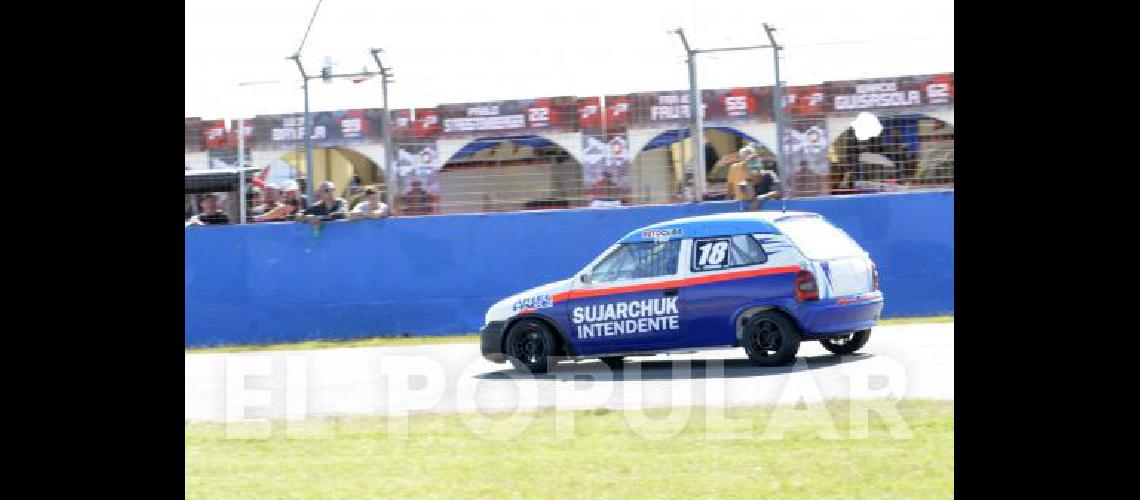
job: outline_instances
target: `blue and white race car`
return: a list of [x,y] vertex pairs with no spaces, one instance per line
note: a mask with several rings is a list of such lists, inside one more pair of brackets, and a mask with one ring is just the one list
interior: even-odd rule
[[630,232],[570,278],[530,289],[497,302],[487,312],[481,335],[481,352],[486,359],[500,363],[508,360],[518,369],[536,373],[546,373],[558,359],[598,358],[614,369],[622,366],[624,357],[723,347],[744,347],[749,358],[757,365],[772,366],[792,362],[802,341],[813,339],[835,354],[851,354],[865,345],[884,305],[876,268],[868,254],[849,236],[815,213],[758,211],[682,218],[650,225]]

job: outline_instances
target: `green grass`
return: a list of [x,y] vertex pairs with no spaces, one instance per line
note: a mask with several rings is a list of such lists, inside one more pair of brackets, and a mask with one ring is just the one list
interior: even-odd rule
[[[648,410],[644,416],[651,420],[636,433],[625,412],[606,410],[519,413],[534,418],[528,426],[491,415],[416,415],[407,420],[406,434],[389,433],[385,417],[346,417],[304,421],[300,433],[308,432],[308,439],[287,436],[283,422],[274,422],[269,436],[261,439],[227,438],[224,424],[188,423],[185,430],[185,492],[187,498],[655,498],[953,498],[953,401],[884,400],[872,402],[831,401],[813,416],[791,415],[776,418],[774,406],[740,407],[723,410],[728,423],[707,423],[704,413],[718,409],[689,408],[690,416],[671,438],[665,418],[669,409]],[[851,420],[852,409],[861,411],[873,405],[894,404],[911,434],[909,438],[893,437],[884,417]],[[787,424],[783,440],[763,439],[772,422]],[[851,422],[869,421],[869,431],[863,439],[852,438]],[[570,439],[559,439],[558,421],[574,421]],[[829,421],[840,439],[826,439],[819,434]],[[733,439],[711,439],[723,432],[743,433]]]
[[[479,342],[479,335],[466,335],[399,337],[376,337],[347,340],[318,340],[292,343],[245,345],[232,345],[215,347],[195,348],[189,348],[185,350],[187,354],[198,353],[218,353],[264,351],[299,350],[338,348],[399,346],[453,343],[475,343]],[[934,317],[916,317],[881,319],[879,325],[896,325],[922,323],[940,323],[953,322],[953,316],[938,316]]]

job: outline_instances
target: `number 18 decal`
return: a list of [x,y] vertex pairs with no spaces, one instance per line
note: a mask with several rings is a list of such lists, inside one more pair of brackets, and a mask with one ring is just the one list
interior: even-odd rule
[[706,270],[724,267],[727,261],[729,243],[729,239],[709,239],[697,241],[695,245],[695,261],[694,270]]

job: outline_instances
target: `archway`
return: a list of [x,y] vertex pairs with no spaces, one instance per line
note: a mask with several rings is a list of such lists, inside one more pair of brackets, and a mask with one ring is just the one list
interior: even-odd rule
[[[352,204],[359,198],[364,187],[372,186],[380,190],[383,198],[386,187],[383,171],[377,163],[358,151],[343,147],[320,147],[312,149],[314,185],[330,179],[337,187],[337,195],[345,198]],[[306,185],[306,157],[304,149],[297,149],[285,153],[269,163],[270,171],[266,177],[278,185],[291,174],[293,179],[297,180],[303,191]],[[283,173],[282,165],[291,168],[288,174]]]
[[582,167],[577,158],[562,146],[547,138],[533,135],[478,138],[467,143],[443,163],[440,170],[439,183],[439,205],[437,213],[494,212],[539,209],[581,207],[588,203],[583,183]]
[[862,141],[855,137],[853,128],[849,127],[833,142],[830,152],[832,169],[830,178],[833,193],[842,194],[938,187],[954,187],[954,129],[951,123],[921,113],[878,117],[883,129],[879,135]]
[[[684,168],[693,156],[692,141],[689,137],[689,129],[673,129],[664,131],[653,137],[636,155],[632,165],[632,174],[635,198],[642,203],[667,203],[681,201],[684,182]],[[766,146],[752,136],[733,127],[715,126],[705,128],[703,133],[706,143],[706,200],[730,199],[732,192],[726,185],[730,165],[738,160],[737,151],[747,144],[755,144],[758,154],[767,165],[775,165],[775,154]]]

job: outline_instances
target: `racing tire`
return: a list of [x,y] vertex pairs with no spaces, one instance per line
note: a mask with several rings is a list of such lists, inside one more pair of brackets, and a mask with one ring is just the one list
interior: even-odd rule
[[615,371],[623,369],[623,364],[624,356],[608,356],[599,358],[603,363],[607,365],[610,369]]
[[794,360],[800,345],[800,335],[794,324],[784,316],[775,312],[761,312],[748,320],[741,338],[741,343],[752,363],[761,366],[777,366],[786,364]]
[[514,367],[518,370],[534,374],[540,374],[548,372],[555,362],[554,357],[557,347],[554,335],[546,324],[540,321],[528,319],[524,319],[512,325],[506,336],[504,346],[504,353]]
[[868,340],[871,332],[870,328],[855,332],[847,337],[836,339],[821,339],[820,344],[826,349],[834,354],[841,355],[851,354],[864,347]]

